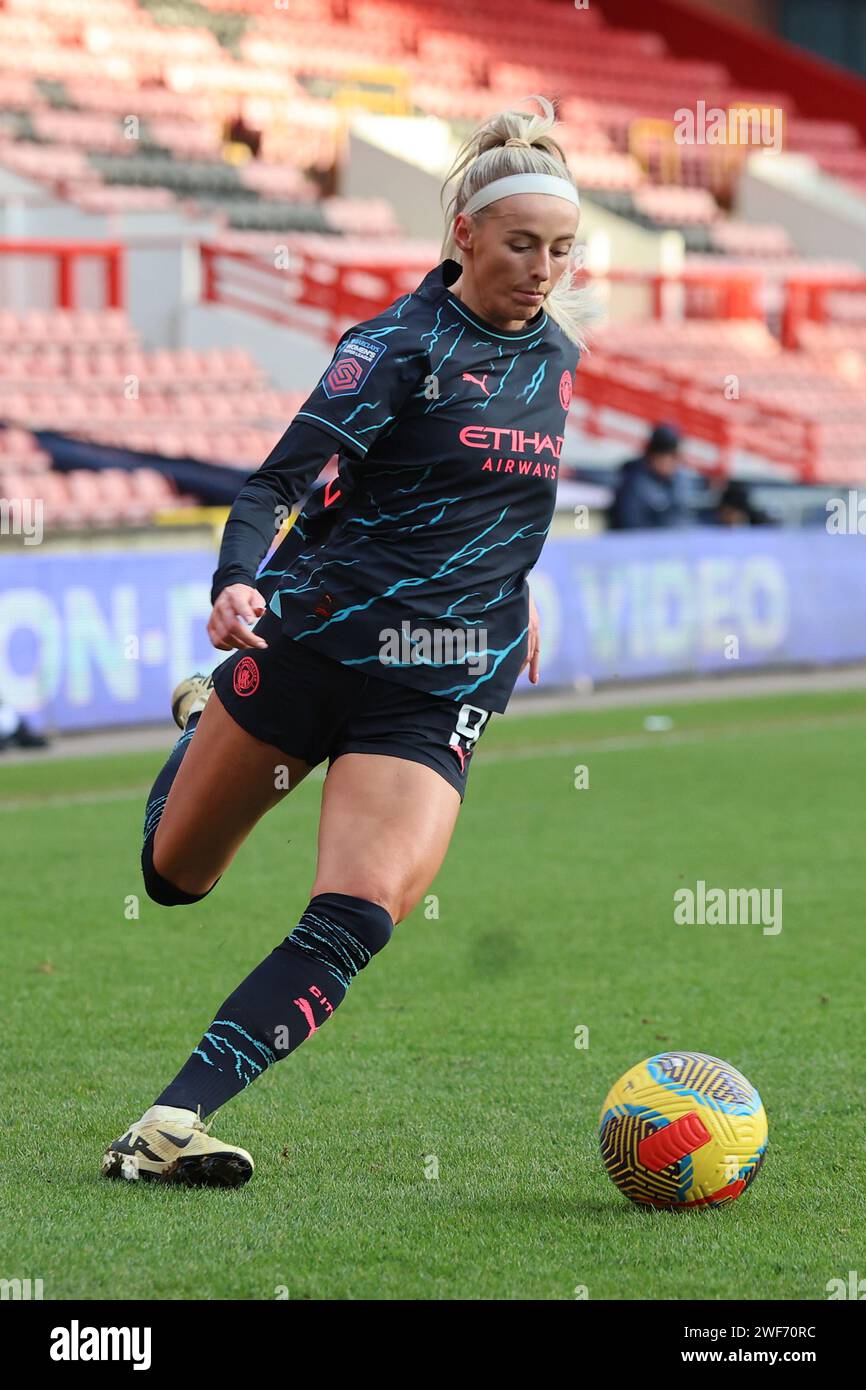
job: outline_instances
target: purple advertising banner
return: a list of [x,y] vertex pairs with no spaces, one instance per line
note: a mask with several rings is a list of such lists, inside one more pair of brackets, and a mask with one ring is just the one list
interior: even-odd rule
[[33,715],[33,725],[69,730],[161,720],[169,716],[169,698],[175,682],[195,670],[208,671],[226,657],[210,645],[205,626],[210,613],[209,592],[215,558],[208,550],[25,553],[0,558],[0,698],[23,714]]
[[823,530],[705,527],[687,530],[613,533],[586,540],[551,539],[529,579],[542,623],[542,679],[546,685],[567,685],[586,677],[599,681],[719,672],[742,668],[837,664],[866,659],[866,536],[828,533]]
[[[866,660],[866,537],[806,530],[704,528],[656,533],[617,533],[589,539],[551,538],[530,580],[542,621],[542,689],[570,685],[589,678],[597,682],[764,667],[834,664]],[[211,646],[205,630],[214,557],[208,550],[24,553],[0,557],[0,698],[39,725],[68,730],[165,720],[173,684],[193,670],[209,671],[226,656]]]

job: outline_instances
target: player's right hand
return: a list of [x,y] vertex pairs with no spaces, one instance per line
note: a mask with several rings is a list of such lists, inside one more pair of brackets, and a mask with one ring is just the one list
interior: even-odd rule
[[240,583],[229,585],[218,594],[207,627],[208,634],[212,644],[219,650],[266,648],[268,643],[251,631],[251,627],[266,610],[266,601],[255,588]]

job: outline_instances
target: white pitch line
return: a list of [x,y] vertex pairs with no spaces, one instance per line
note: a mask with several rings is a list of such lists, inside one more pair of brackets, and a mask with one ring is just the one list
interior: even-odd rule
[[85,792],[43,797],[34,797],[0,801],[0,812],[17,812],[29,809],[40,809],[63,808],[82,805],[97,805],[112,802],[119,802],[146,797],[150,787],[114,789],[99,792]]
[[522,747],[494,752],[484,758],[482,749],[479,753],[479,765],[519,761],[542,757],[557,757],[582,753],[636,751],[728,740],[745,736],[762,736],[795,732],[826,732],[837,727],[856,727],[866,725],[866,713],[839,716],[829,719],[780,720],[764,725],[745,725],[719,729],[694,729],[656,734],[645,733],[579,741],[573,740],[566,743]]
[[[838,715],[830,719],[801,719],[713,730],[695,729],[657,734],[638,734],[513,748],[484,754],[483,748],[477,765],[482,766],[578,755],[667,748],[727,740],[748,736],[762,736],[800,731],[827,732],[839,727],[854,727],[866,725],[866,714]],[[0,801],[0,812],[18,812],[30,809],[59,809],[82,805],[97,805],[145,798],[151,787],[139,787]],[[324,780],[324,765],[315,769],[305,780]]]

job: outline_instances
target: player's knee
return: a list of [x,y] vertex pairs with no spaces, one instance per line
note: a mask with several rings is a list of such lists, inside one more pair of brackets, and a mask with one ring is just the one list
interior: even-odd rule
[[341,897],[351,896],[357,900],[369,902],[382,909],[388,914],[395,926],[405,915],[404,906],[406,900],[405,885],[393,881],[388,877],[384,878],[374,877],[366,873],[338,875],[340,886],[339,892],[332,887],[334,877],[329,874],[315,880],[311,892],[311,901],[326,894]]
[[142,849],[141,862],[144,882],[147,894],[154,901],[163,906],[182,905],[189,905],[200,901],[209,894],[219,881],[218,879],[206,887],[198,882],[193,883],[187,880],[184,886],[176,884],[163,875],[155,862],[154,853],[154,835],[146,838]]
[[427,886],[426,878],[423,883],[415,882],[406,882],[391,890],[387,896],[390,912],[395,925],[405,920],[411,913],[422,899]]
[[404,885],[395,899],[394,922],[398,924],[407,918],[422,899],[429,882],[425,879],[423,883],[413,883]]
[[348,982],[388,943],[394,928],[394,919],[386,906],[370,899],[341,893],[327,892],[313,896],[298,925],[287,939],[287,944],[304,951],[338,973]]

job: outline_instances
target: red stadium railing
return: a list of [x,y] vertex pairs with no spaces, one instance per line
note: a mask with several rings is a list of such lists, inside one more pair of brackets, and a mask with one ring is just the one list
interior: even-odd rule
[[350,263],[329,260],[320,252],[290,249],[286,268],[277,267],[271,259],[245,250],[201,244],[202,300],[260,315],[285,326],[306,329],[332,343],[348,325],[373,316],[401,294],[411,290],[430,268],[428,260],[402,257],[396,264],[392,253],[375,252],[360,261],[355,259]]
[[662,418],[678,426],[687,436],[713,446],[716,455],[713,463],[684,449],[685,461],[703,472],[720,477],[729,473],[735,449],[747,450],[794,470],[801,482],[816,481],[820,442],[820,423],[777,408],[760,407],[743,400],[725,404],[704,402],[693,383],[655,366],[643,369],[631,358],[605,353],[601,365],[588,358],[575,376],[574,397],[585,402],[580,423],[587,434],[634,443],[634,435],[601,412],[610,410],[653,423]]
[[[633,359],[605,352],[587,357],[575,383],[575,399],[584,403],[584,428],[591,434],[632,438],[601,415],[607,409],[649,421],[668,418],[692,438],[713,446],[715,460],[690,458],[696,467],[721,476],[728,472],[736,450],[746,450],[791,469],[802,481],[815,481],[822,473],[823,420],[738,399],[735,409],[662,368],[646,369]],[[202,245],[204,301],[256,313],[287,326],[301,327],[331,343],[351,324],[371,317],[416,283],[429,267],[429,259],[412,262],[372,259],[366,264],[325,261],[319,250],[291,252],[288,271],[247,250]],[[826,321],[828,296],[838,291],[866,292],[866,277],[785,279],[783,266],[773,273],[720,265],[718,270],[687,269],[671,275],[655,271],[618,269],[591,277],[597,281],[646,289],[646,317],[672,325],[697,319],[752,320],[774,328],[783,347],[796,347],[802,323]],[[775,299],[772,321],[768,305]]]
[[784,346],[793,348],[799,345],[799,329],[804,322],[825,323],[828,318],[827,301],[830,295],[839,292],[851,292],[861,294],[866,292],[866,277],[860,276],[837,280],[811,280],[804,278],[793,279],[787,282],[780,337]]
[[[782,262],[776,274],[721,267],[719,272],[685,269],[673,275],[641,270],[615,269],[594,278],[616,284],[644,285],[650,292],[651,317],[659,320],[685,318],[751,319],[767,323],[768,287],[776,285],[781,303],[776,318],[779,339],[784,347],[793,349],[799,345],[799,329],[804,322],[827,322],[827,298],[838,292],[866,293],[866,276],[808,277],[801,274],[787,279]],[[679,312],[670,302],[681,288],[684,292]]]
[[[255,313],[288,326],[302,326],[332,342],[345,325],[373,316],[402,293],[412,288],[430,267],[428,259],[403,257],[395,264],[394,253],[375,253],[361,261],[326,260],[320,251],[290,251],[287,270],[248,250],[201,244],[203,300]],[[803,321],[825,321],[827,296],[840,290],[866,293],[866,276],[829,278],[825,276],[786,278],[783,261],[776,272],[745,270],[720,263],[718,270],[685,269],[673,274],[637,269],[612,269],[591,277],[598,281],[646,288],[649,316],[656,319],[706,318],[767,320],[768,288],[776,286],[781,302],[778,323],[781,341],[786,348],[796,346],[798,330]],[[670,302],[680,295],[679,308]]]
[[54,308],[75,310],[81,306],[76,273],[76,268],[82,259],[95,258],[103,263],[104,308],[124,308],[123,248],[120,244],[105,242],[25,240],[0,239],[0,256],[49,258],[55,263]]
[[[291,247],[285,270],[264,254],[215,244],[201,245],[202,300],[243,310],[313,334],[331,343],[351,324],[368,319],[413,287],[429,268],[429,254],[379,249],[339,261],[341,248]],[[692,438],[714,446],[714,462],[695,460],[697,465],[720,473],[727,471],[735,450],[745,449],[790,467],[805,481],[816,479],[822,466],[823,420],[739,400],[733,410],[701,390],[693,380],[603,349],[587,358],[575,384],[576,404],[582,401],[585,430],[617,436],[617,424],[601,417],[603,411],[617,411],[641,420],[670,419]],[[828,320],[828,296],[839,291],[866,294],[866,277],[783,279],[784,267],[773,273],[722,267],[718,270],[688,269],[677,274],[616,269],[593,278],[611,285],[645,288],[647,318],[672,324],[703,318],[767,323],[768,284],[776,291],[776,325],[782,344],[795,347],[802,324]],[[74,310],[80,305],[76,269],[82,258],[97,258],[103,265],[104,308],[123,308],[123,248],[117,243],[0,240],[0,256],[49,258],[55,264],[55,308]]]

